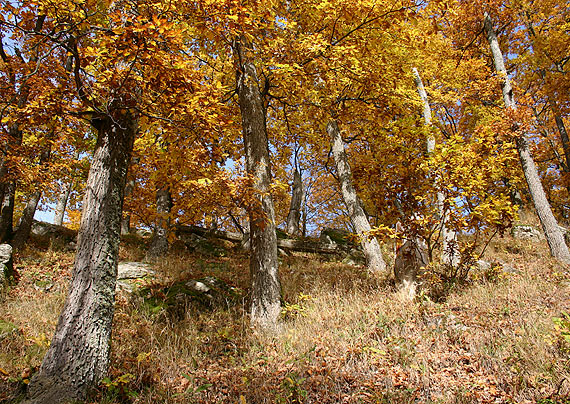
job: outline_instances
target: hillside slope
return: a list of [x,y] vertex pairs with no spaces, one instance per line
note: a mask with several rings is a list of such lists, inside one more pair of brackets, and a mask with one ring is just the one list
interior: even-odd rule
[[[523,241],[507,237],[493,241],[486,254],[488,260],[499,260],[511,266],[509,273],[496,269],[473,271],[468,283],[452,285],[437,303],[423,293],[412,303],[398,295],[390,278],[371,279],[363,268],[325,261],[321,256],[299,253],[281,259],[284,303],[282,332],[275,336],[256,334],[249,326],[246,311],[248,275],[247,255],[220,244],[192,252],[175,252],[155,266],[157,278],[138,281],[138,293],[118,292],[115,320],[112,367],[93,402],[104,403],[332,403],[570,403],[570,316],[564,321],[564,313],[570,313],[570,274],[549,258],[546,243]],[[6,292],[0,305],[0,402],[18,402],[29,379],[41,362],[54,329],[63,302],[73,260],[72,253],[30,247],[15,261],[20,277],[18,285]],[[227,292],[222,299],[205,300],[179,287],[191,280],[217,279]],[[144,254],[144,245],[135,238],[124,241],[120,256],[123,261],[138,261]]]

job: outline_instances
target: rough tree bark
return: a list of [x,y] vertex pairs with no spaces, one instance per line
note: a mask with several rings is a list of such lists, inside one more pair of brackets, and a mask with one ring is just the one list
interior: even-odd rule
[[166,187],[157,190],[156,195],[157,218],[155,230],[146,255],[146,261],[153,261],[162,256],[166,255],[169,249],[168,234],[170,226],[170,221],[168,217],[172,208],[172,198],[169,189]]
[[304,199],[304,189],[301,174],[297,168],[295,168],[293,181],[291,202],[289,212],[287,218],[287,234],[295,236],[301,236],[301,229],[300,225],[303,201]]
[[[444,265],[455,267],[459,264],[459,255],[457,249],[456,235],[454,231],[448,228],[447,223],[449,220],[449,215],[445,208],[445,194],[439,189],[436,196],[437,200],[437,207],[439,216],[442,242],[442,247],[441,258]],[[427,127],[431,125],[432,116],[427,94],[419,73],[417,69],[413,67],[413,74],[418,93],[422,101],[423,105],[422,116]],[[427,138],[427,153],[432,154],[435,149],[435,139],[432,135]]]
[[365,256],[368,268],[370,272],[386,271],[386,265],[382,255],[378,241],[374,238],[369,238],[365,235],[372,229],[354,188],[351,170],[344,148],[342,137],[336,120],[331,120],[327,125],[327,132],[331,140],[332,150],[337,170],[339,180],[344,201],[348,208],[350,219],[358,235],[362,237],[361,243]]
[[89,392],[106,374],[109,362],[111,327],[113,316],[121,215],[125,180],[137,126],[136,120],[131,112],[122,112],[92,122],[98,132],[98,138],[86,186],[86,193],[78,240],[78,247],[69,291],[52,342],[39,370],[30,383],[27,403],[42,404],[67,402],[84,399]]
[[[570,253],[564,239],[563,235],[553,214],[545,193],[535,164],[530,152],[528,141],[524,135],[515,137],[516,146],[523,171],[534,206],[536,210],[547,240],[552,256],[569,266],[570,264]],[[497,72],[502,77],[502,90],[504,103],[507,109],[516,109],[512,87],[505,67],[502,53],[489,14],[485,12],[484,21],[484,26],[487,38],[491,49],[494,65]]]
[[277,241],[275,226],[275,217],[273,200],[270,191],[271,178],[269,149],[266,124],[266,113],[260,90],[260,84],[256,68],[251,58],[252,46],[243,38],[235,39],[233,48],[237,66],[236,77],[243,132],[247,173],[253,176],[256,202],[249,209],[251,254],[250,252],[251,292],[251,305],[250,309],[251,321],[261,328],[270,330],[276,327],[281,310],[281,294],[278,270]]

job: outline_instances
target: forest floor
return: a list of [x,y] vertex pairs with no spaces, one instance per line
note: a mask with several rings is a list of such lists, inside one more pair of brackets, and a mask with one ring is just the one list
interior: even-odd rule
[[[144,285],[155,300],[144,299],[140,294],[118,293],[114,325],[111,370],[92,402],[103,403],[513,403],[570,404],[570,317],[564,318],[570,311],[570,273],[548,257],[546,242],[529,242],[507,236],[493,240],[486,253],[487,260],[500,259],[515,269],[509,274],[496,269],[473,272],[468,282],[453,285],[437,300],[421,293],[414,302],[406,300],[396,290],[390,276],[370,277],[363,268],[324,261],[322,257],[302,253],[283,258],[280,266],[284,303],[282,328],[275,334],[262,334],[250,328],[246,312],[248,269],[247,254],[230,250],[215,254],[174,252],[155,266],[158,278]],[[45,354],[66,294],[74,254],[39,245],[29,247],[15,260],[20,281],[0,298],[0,402],[17,403]],[[212,307],[186,301],[165,305],[157,304],[167,287],[179,279],[197,279],[212,275],[235,287],[238,298]],[[124,242],[120,252],[122,261],[138,261],[144,254],[144,245],[132,238]]]

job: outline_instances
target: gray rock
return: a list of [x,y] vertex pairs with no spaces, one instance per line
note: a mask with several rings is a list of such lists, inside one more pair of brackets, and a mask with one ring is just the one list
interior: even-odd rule
[[149,264],[138,262],[123,262],[118,264],[118,271],[116,289],[123,292],[132,293],[136,289],[137,285],[136,281],[147,277],[151,277],[155,275],[155,272]]
[[478,260],[476,263],[476,269],[480,271],[488,271],[491,269],[492,265],[492,263],[484,260]]
[[32,224],[31,234],[38,236],[48,236],[52,237],[55,236],[63,238],[69,240],[76,241],[77,231],[69,229],[63,226],[60,226],[49,223],[34,220]]
[[173,314],[180,315],[185,315],[188,304],[195,304],[202,308],[226,307],[240,302],[243,298],[242,292],[238,289],[215,277],[208,276],[194,280],[187,280],[178,282],[157,291],[150,288],[142,289],[140,293],[149,309],[154,312],[164,309]]
[[482,260],[478,260],[475,265],[476,266],[472,269],[476,272],[487,273],[493,269],[495,269],[501,272],[508,274],[519,274],[522,272],[509,264],[507,264],[500,260],[488,261]]
[[34,220],[32,224],[31,234],[37,237],[44,238],[49,238],[52,246],[61,249],[69,251],[76,251],[77,231],[49,223]]
[[504,273],[511,274],[521,274],[521,271],[517,269],[511,265],[507,264],[502,264],[502,270]]
[[534,240],[536,241],[545,239],[544,234],[539,230],[529,225],[514,225],[511,231],[512,236],[517,239],[528,240]]
[[319,238],[320,242],[324,244],[328,244],[335,247],[337,246],[337,242],[336,244],[329,235],[323,232],[322,232]]
[[120,280],[145,278],[143,277],[155,275],[155,271],[151,267],[149,264],[138,262],[123,262],[118,264],[118,272],[117,279]]
[[322,243],[326,244],[330,244],[335,246],[339,245],[344,246],[351,246],[354,244],[352,239],[350,237],[350,232],[345,230],[337,229],[326,228],[322,230],[319,238]]
[[150,230],[146,229],[136,229],[135,232],[136,235],[142,237],[149,237],[153,234],[152,233]]
[[6,284],[10,282],[10,278],[14,275],[13,274],[12,246],[8,244],[0,244],[0,289],[4,287]]

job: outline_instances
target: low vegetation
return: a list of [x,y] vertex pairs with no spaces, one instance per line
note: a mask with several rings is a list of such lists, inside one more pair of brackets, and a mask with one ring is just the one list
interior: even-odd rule
[[[156,266],[158,278],[144,281],[136,294],[118,293],[115,314],[111,370],[91,402],[104,403],[493,403],[569,403],[570,383],[570,290],[569,273],[549,258],[546,243],[522,241],[506,236],[491,243],[486,254],[510,265],[509,274],[498,268],[471,271],[468,281],[444,288],[449,292],[434,303],[428,293],[420,293],[413,303],[398,294],[390,277],[371,277],[364,267],[349,266],[314,255],[297,253],[283,258],[281,265],[284,303],[282,328],[275,336],[251,330],[246,310],[248,279],[247,254],[231,250],[224,254],[174,252]],[[17,257],[18,284],[5,293],[0,309],[0,402],[18,403],[46,351],[65,297],[73,261],[73,253],[30,246]],[[232,287],[236,297],[211,306],[191,299],[168,300],[168,304],[159,305],[162,290],[180,280],[197,279],[210,275]],[[145,255],[140,243],[132,239],[121,248],[121,260],[139,260]]]

